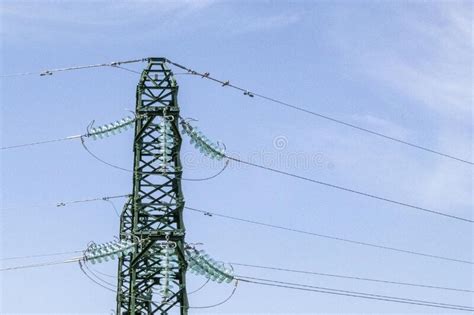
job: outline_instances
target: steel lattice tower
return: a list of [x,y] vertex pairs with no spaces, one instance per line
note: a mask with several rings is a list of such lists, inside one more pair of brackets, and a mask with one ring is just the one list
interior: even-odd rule
[[185,231],[182,214],[184,205],[181,183],[182,168],[180,158],[181,137],[178,129],[179,109],[177,101],[178,87],[171,71],[167,67],[165,58],[149,58],[147,67],[143,70],[136,92],[136,112],[137,118],[135,127],[134,154],[133,194],[125,205],[121,217],[120,238],[134,238],[139,244],[135,253],[122,257],[118,263],[117,314],[187,314],[188,306],[185,275],[187,267],[184,254],[184,241]]

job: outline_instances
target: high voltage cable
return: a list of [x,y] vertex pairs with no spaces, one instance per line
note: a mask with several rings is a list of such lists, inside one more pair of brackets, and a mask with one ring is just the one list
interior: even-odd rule
[[[96,274],[97,271],[93,271],[92,269],[88,267],[87,262],[79,260],[79,264],[80,268],[84,275],[96,284],[105,289],[112,292],[116,293],[116,289],[114,289],[115,285],[105,280]],[[235,281],[234,287],[229,296],[220,302],[211,305],[199,306],[191,306],[187,308],[194,309],[204,309],[213,308],[221,305],[229,301],[234,295],[237,289],[238,281]],[[191,294],[197,292],[203,288],[209,281],[209,279],[200,288],[188,294]],[[154,302],[151,299],[135,298],[139,300]],[[123,297],[130,297],[131,295],[122,294]]]
[[[404,282],[380,279],[351,276],[345,275],[311,271],[269,266],[256,265],[237,262],[230,262],[231,265],[251,268],[272,270],[286,272],[320,276],[344,279],[358,280],[378,283],[399,285],[432,289],[452,291],[473,293],[473,290],[456,288],[432,285],[408,282]],[[54,253],[34,255],[10,257],[6,258],[0,258],[0,260],[6,260],[23,259],[47,257],[71,254],[81,253],[85,250],[76,250],[73,251]],[[115,278],[116,275],[113,276],[96,270],[94,271],[105,276]],[[204,284],[194,291],[196,292],[202,289],[209,281],[209,278]],[[35,266],[38,264],[28,265],[29,266]]]
[[[81,139],[81,144],[84,150],[95,159],[100,162],[110,167],[126,172],[133,173],[134,171],[111,163],[101,158],[91,151],[85,143],[84,138],[88,136],[87,134],[81,135],[70,136],[62,138],[28,143],[17,145],[2,147],[0,147],[0,150],[5,150],[23,147],[33,146],[43,144],[76,139]],[[226,162],[222,169],[215,174],[204,178],[181,178],[181,180],[188,181],[205,181],[213,179],[222,174],[226,170],[229,161]]]
[[[470,222],[474,222],[473,220],[459,217],[433,210],[412,205],[394,200],[366,193],[343,187],[319,181],[309,178],[286,172],[234,158],[228,158],[237,162],[249,165],[304,180],[333,188],[350,192],[376,199],[415,209],[464,221]],[[62,71],[75,70],[95,67],[112,66],[119,67],[115,64],[101,64],[99,65],[95,65],[57,69],[40,73],[40,75],[50,75],[54,72]],[[247,95],[256,96],[270,100],[274,102],[286,104],[277,100],[273,99],[247,91],[232,85],[228,82],[224,82],[208,77],[207,78],[221,83],[225,86],[227,85],[245,92]],[[412,144],[380,134],[355,126],[342,122],[346,125],[384,137],[393,140],[413,146],[418,147]],[[465,163],[474,164],[474,163],[457,158],[435,151],[423,147],[419,147],[424,150],[458,160]],[[25,146],[58,141],[69,140],[70,136],[66,138],[53,140],[23,145],[8,147],[9,148]],[[450,305],[448,304],[415,300],[410,300],[413,301],[439,305]],[[425,256],[440,258],[439,256],[426,255],[422,254]],[[466,261],[447,259],[450,260],[466,263]],[[259,279],[255,278],[259,281],[268,281],[264,279]],[[286,285],[297,285],[297,284],[286,283]],[[456,307],[467,308],[467,307],[453,305]],[[293,107],[290,103],[285,105]],[[311,288],[322,289],[319,287],[313,287]],[[316,114],[324,118],[329,119],[326,117]],[[329,118],[331,120],[338,122],[339,121]],[[198,73],[191,73],[197,75],[201,75]],[[62,262],[53,263],[50,264],[58,264]],[[323,289],[333,290],[334,289],[322,288]],[[365,294],[358,292],[354,292],[358,294]],[[142,61],[144,60],[132,61],[135,62]],[[82,136],[72,136],[77,138]],[[429,307],[434,305],[425,305]],[[21,266],[18,268],[26,268]],[[298,285],[304,287],[306,285]],[[467,262],[468,263],[472,264],[472,262]],[[393,298],[400,300],[399,298]]]
[[[399,285],[432,289],[462,292],[473,293],[473,290],[441,286],[432,285],[416,283],[395,281],[382,279],[378,279],[363,277],[336,274],[294,269],[279,267],[258,265],[238,262],[229,262],[230,265],[237,266],[246,267],[259,269],[270,270],[285,272],[329,277],[372,282],[378,283]],[[84,252],[84,250],[75,250],[77,251],[72,251],[56,253],[43,254],[37,255],[21,256],[5,258],[0,258],[0,260],[25,259],[46,257]],[[106,277],[116,278],[116,275],[112,275],[101,272],[97,270],[93,271]],[[193,293],[201,290],[209,281],[209,278],[201,286],[193,291]],[[37,266],[37,263],[32,265],[26,265],[32,267]]]
[[[111,163],[98,156],[90,150],[88,146],[85,143],[81,137],[81,144],[85,151],[95,159],[103,164],[118,170],[130,173],[147,175],[149,174],[145,172],[133,171],[132,169],[128,169]],[[228,167],[229,161],[230,160],[227,160],[221,170],[220,170],[215,174],[207,177],[201,178],[186,178],[180,177],[181,180],[186,181],[205,181],[213,179],[217,177],[223,173],[226,169]]]
[[474,220],[461,217],[438,211],[431,209],[384,197],[354,189],[322,181],[281,170],[260,164],[254,163],[230,156],[225,153],[226,149],[210,140],[185,120],[181,118],[181,124],[183,128],[183,132],[189,136],[191,140],[190,142],[205,155],[209,156],[210,158],[219,160],[225,158],[232,161],[266,170],[287,176],[310,182],[320,185],[374,199],[425,212],[432,214],[441,216],[466,222],[473,223]]
[[[432,149],[378,132],[326,115],[298,106],[265,95],[250,91],[226,81],[221,80],[211,77],[209,73],[201,73],[167,59],[167,62],[185,71],[189,74],[204,78],[220,84],[224,87],[226,86],[242,92],[246,95],[252,97],[257,97],[296,110],[324,119],[364,132],[421,150],[447,158],[471,165],[474,165],[474,162]],[[105,63],[54,69],[37,72],[28,72],[4,75],[0,75],[0,77],[8,77],[36,75],[44,76],[51,75],[56,72],[69,71],[92,68],[107,67],[112,67],[140,74],[139,72],[122,67],[119,65],[146,61],[150,58],[141,58],[143,59],[138,59]]]
[[362,292],[329,288],[296,283],[251,277],[237,276],[238,280],[243,282],[276,287],[299,290],[313,292],[336,295],[375,300],[398,303],[432,307],[438,308],[467,311],[474,311],[474,308],[467,306],[435,302],[415,299],[403,298],[392,296],[373,294]]
[[[474,307],[458,305],[420,300],[404,298],[354,291],[315,286],[297,283],[286,282],[274,280],[243,276],[237,276],[236,280],[249,283],[292,289],[308,291],[314,292],[337,295],[384,301],[399,303],[433,307],[469,311],[474,311]],[[79,262],[82,271],[92,280],[106,289],[111,290],[95,281],[85,272],[81,263],[82,257],[79,257],[68,260],[26,265],[12,267],[0,269],[0,271],[7,271],[30,268],[34,268],[55,265]],[[209,307],[217,306],[223,303],[232,297],[235,291],[235,287],[229,298],[218,304]],[[195,308],[208,308],[206,307],[192,307]]]
[[370,247],[398,252],[408,254],[449,261],[473,265],[474,262],[470,261],[452,258],[436,255],[410,250],[403,249],[370,243],[334,236],[317,233],[273,224],[231,216],[209,211],[199,209],[187,206],[183,208],[185,208],[192,211],[201,213],[207,216],[214,216],[237,221],[243,222],[275,229],[283,230],[291,232],[303,234],[323,238]]
[[91,276],[91,275],[88,274],[84,268],[84,265],[81,260],[78,261],[80,268],[80,269],[86,277],[92,281],[96,284],[109,291],[116,293],[116,290],[113,289],[108,287],[107,286],[102,284]]
[[[218,213],[218,212],[199,209],[193,207],[185,206],[185,208],[191,211],[203,214],[207,216],[213,216],[236,221],[262,226],[269,228],[276,229],[323,238],[370,247],[398,252],[408,254],[443,260],[467,264],[474,264],[474,262],[465,260],[452,258],[436,255],[410,250],[392,247],[349,239],[335,236],[322,234],[289,227],[272,224],[259,221],[236,217]],[[33,207],[50,206],[61,207],[73,204],[107,200],[110,199],[130,197],[129,193],[124,195],[107,196],[101,197],[59,202],[49,204],[35,205],[31,205],[27,207]],[[8,208],[2,208],[0,211],[15,209],[19,209],[21,207],[12,207]]]
[[105,196],[102,197],[90,198],[74,200],[66,201],[59,201],[53,204],[54,203],[46,204],[39,204],[22,207],[13,207],[1,208],[0,211],[10,210],[17,209],[26,208],[37,207],[52,206],[59,207],[63,207],[71,204],[84,203],[98,201],[106,201],[110,199],[125,198],[130,196],[130,194],[125,194],[121,195]]
[[261,94],[253,92],[247,89],[232,84],[228,81],[219,80],[210,76],[209,72],[201,73],[179,64],[168,60],[169,63],[181,69],[186,71],[190,74],[204,78],[217,83],[224,87],[229,87],[242,92],[246,95],[252,97],[256,97],[302,112],[339,124],[367,133],[392,141],[402,144],[434,154],[460,162],[474,166],[474,162],[423,146],[397,138],[372,130],[323,114],[292,104]]
[[[93,263],[98,262],[107,261],[111,258],[113,259],[115,256],[120,257],[125,253],[127,254],[132,252],[134,247],[141,242],[136,243],[122,239],[114,242],[110,242],[99,245],[93,243],[88,246],[86,250],[69,252],[69,253],[82,252],[81,256],[76,257],[66,260],[40,263],[16,266],[0,269],[0,271],[5,271],[29,268],[41,267],[46,266],[74,262],[78,262],[81,260],[89,260]],[[58,253],[38,255],[32,255],[20,257],[13,257],[7,259],[15,259],[37,257],[45,257],[49,256],[67,254],[64,252],[62,253]]]
[[[379,196],[372,194],[341,186],[317,180],[299,175],[276,169],[267,166],[261,165],[233,157],[229,156],[225,156],[230,160],[274,172],[284,175],[307,181],[332,188],[352,193],[398,205],[437,215],[471,223],[473,224],[474,220],[465,218],[426,208],[414,205],[388,198]],[[124,171],[131,172],[130,170],[111,164],[95,156],[84,144],[83,135],[78,135],[59,139],[12,146],[6,147],[1,147],[0,150],[2,150],[39,144],[80,138],[85,150],[95,158],[104,163],[110,166]],[[202,179],[187,179],[183,178],[183,180],[197,181],[211,179],[221,174],[225,167],[217,174],[208,178]]]
[[45,257],[58,256],[71,254],[80,253],[84,251],[85,250],[76,250],[74,251],[60,252],[45,254],[30,255],[22,256],[16,256],[12,257],[0,258],[0,261],[13,260],[17,260],[35,258],[40,258]]
[[62,68],[57,68],[48,70],[33,72],[16,73],[12,74],[0,75],[0,77],[9,77],[24,76],[37,75],[44,76],[51,75],[57,72],[71,71],[76,70],[95,68],[108,67],[118,67],[122,64],[128,64],[133,63],[144,62],[148,60],[148,58],[142,58],[140,59],[136,59],[121,61],[117,61],[108,63],[94,64],[78,66],[74,66]]
[[193,309],[204,309],[213,308],[222,305],[230,300],[234,295],[237,289],[239,281],[237,279],[234,284],[234,287],[229,296],[223,300],[221,302],[210,305],[202,306],[191,306],[188,308]]
[[426,208],[384,197],[379,196],[369,193],[364,192],[350,188],[345,187],[329,183],[303,176],[276,169],[266,166],[254,163],[226,155],[227,158],[236,162],[244,164],[266,170],[288,176],[310,182],[332,188],[348,192],[370,198],[414,209],[426,212],[432,214],[470,223],[474,223],[474,220],[465,218]]
[[141,75],[142,73],[143,72],[136,71],[125,67],[119,66],[114,66],[114,68],[116,68],[126,71],[137,74]]
[[23,147],[25,147],[56,142],[76,139],[80,139],[84,147],[84,139],[91,137],[94,141],[104,136],[108,137],[112,134],[116,134],[117,132],[121,132],[127,129],[137,118],[127,117],[115,122],[116,123],[107,124],[103,126],[95,128],[90,128],[93,122],[89,125],[87,129],[87,133],[83,134],[54,139],[34,142],[22,144],[3,147],[0,147],[0,150],[5,150]]
[[360,277],[336,274],[317,272],[305,270],[300,270],[278,267],[266,266],[233,262],[228,262],[232,265],[246,267],[278,271],[286,272],[303,274],[308,275],[313,275],[329,277],[356,280],[372,282],[378,283],[399,285],[406,286],[425,288],[442,290],[453,291],[461,292],[474,293],[473,290],[439,286],[430,285],[415,283],[394,281],[388,280]]
[[77,262],[83,257],[76,257],[78,258],[73,258],[68,260],[60,261],[56,261],[41,263],[32,264],[16,266],[4,268],[0,268],[0,272],[7,271],[17,270],[22,269],[36,268],[41,267],[54,265],[65,264],[70,263]]
[[77,139],[83,137],[83,135],[77,135],[73,136],[70,136],[62,138],[47,140],[34,142],[16,145],[8,146],[4,147],[0,147],[0,150],[5,150],[23,147],[31,146],[56,142],[71,140]]
[[382,295],[363,292],[354,291],[317,286],[298,283],[287,282],[283,281],[268,279],[252,277],[242,276],[236,276],[237,279],[241,280],[245,279],[250,280],[260,281],[268,283],[273,283],[287,285],[291,285],[297,287],[309,288],[313,289],[322,290],[326,290],[332,292],[344,293],[351,294],[356,294],[361,296],[379,298],[391,299],[394,301],[403,301],[410,302],[425,303],[430,305],[443,306],[463,308],[471,310],[474,310],[471,306],[465,306],[443,303],[413,299],[400,297]]
[[[452,291],[473,293],[473,290],[431,285],[415,283],[395,281],[362,277],[344,275],[340,274],[336,274],[294,269],[279,267],[258,265],[236,262],[229,262],[231,265],[254,268],[294,273],[330,277],[355,280],[365,281],[378,283],[399,285],[406,286]],[[80,253],[85,250],[77,250],[75,251],[62,252],[43,254],[0,258],[0,261],[21,259],[38,258]],[[108,274],[103,273],[95,269],[95,272],[108,277],[116,278],[116,275],[113,276]],[[209,281],[209,278],[203,285],[194,291],[196,292],[202,289]]]
[[189,292],[186,293],[189,295],[194,294],[198,292],[204,288],[210,281],[210,278],[208,278],[202,285],[195,289]]
[[[444,216],[449,218],[463,221],[473,223],[473,220],[456,216],[426,208],[387,198],[349,188],[320,181],[306,177],[275,169],[266,166],[260,165],[239,159],[232,157],[227,156],[228,159],[241,163],[278,173],[296,178],[303,180],[308,181],[321,185],[348,192],[383,201],[402,206],[407,207],[437,215]],[[0,148],[2,150],[26,146],[65,140],[80,138],[84,147],[83,136],[85,135],[79,135],[58,139],[45,141],[20,145]],[[126,169],[113,165],[101,160],[104,163],[108,164],[108,165],[122,170],[126,170]],[[94,156],[86,147],[85,148],[88,152]]]

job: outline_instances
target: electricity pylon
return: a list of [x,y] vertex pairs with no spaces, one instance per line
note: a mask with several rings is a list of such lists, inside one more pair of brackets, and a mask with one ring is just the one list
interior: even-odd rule
[[138,241],[137,249],[131,254],[125,255],[119,260],[117,298],[117,315],[127,314],[188,314],[188,305],[185,276],[187,265],[185,260],[183,212],[184,202],[181,186],[182,168],[180,158],[181,137],[178,129],[179,109],[177,99],[178,87],[171,71],[167,67],[165,58],[149,58],[147,67],[143,70],[136,92],[136,119],[134,145],[133,193],[124,208],[121,216],[120,239],[134,239]]

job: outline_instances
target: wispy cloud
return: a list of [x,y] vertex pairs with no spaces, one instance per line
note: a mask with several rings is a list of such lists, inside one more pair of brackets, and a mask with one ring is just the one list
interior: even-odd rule
[[58,5],[51,3],[19,2],[3,2],[0,7],[0,12],[5,16],[9,16],[27,19],[32,18],[39,20],[45,20],[62,22],[66,21],[87,24],[110,23],[121,24],[128,20],[139,19],[147,15],[154,15],[156,18],[163,15],[179,11],[182,12],[188,12],[205,9],[216,2],[213,0],[186,0],[172,1],[160,0],[150,1],[143,0],[141,1],[122,1],[118,2],[96,1],[88,1]]
[[154,1],[123,1],[117,2],[95,1],[73,2],[60,4],[37,2],[1,2],[0,7],[0,16],[2,20],[2,35],[12,37],[24,34],[38,33],[43,35],[47,34],[53,37],[65,27],[70,32],[76,31],[80,33],[86,31],[88,27],[93,28],[95,32],[98,27],[121,27],[132,24],[143,23],[158,28],[163,25],[177,25],[192,14],[196,14],[206,9],[214,4],[215,0],[187,0],[175,1],[158,0]]
[[356,122],[359,126],[366,126],[372,130],[376,130],[382,133],[384,133],[403,140],[407,140],[411,134],[409,130],[404,127],[397,124],[386,119],[369,114],[358,114],[352,116],[352,121]]
[[298,23],[302,18],[301,14],[297,13],[286,13],[274,15],[264,16],[245,17],[236,19],[232,19],[229,23],[228,27],[234,31],[231,31],[235,34],[242,34],[254,32],[258,32],[271,30],[279,28],[282,28]]
[[437,22],[413,14],[407,25],[412,33],[410,37],[418,42],[418,50],[413,51],[411,55],[395,50],[381,52],[371,63],[371,67],[368,67],[368,74],[376,80],[380,80],[404,95],[423,105],[444,115],[448,115],[457,120],[461,120],[472,111],[472,54],[473,48],[472,25],[472,11],[463,5],[454,3],[454,5],[440,5],[437,11]]
[[140,29],[140,37],[145,38],[161,36],[171,33],[176,36],[184,32],[194,32],[198,28],[202,28],[208,31],[217,32],[221,31],[228,35],[237,35],[269,31],[283,28],[299,23],[303,18],[303,12],[263,13],[257,10],[249,14],[239,14],[235,11],[240,7],[235,3],[220,3],[220,7],[216,6],[217,0],[185,0],[177,1],[158,0],[154,1],[131,1],[109,2],[92,1],[74,2],[58,5],[53,3],[25,2],[6,2],[0,3],[0,15],[2,22],[2,35],[7,36],[11,39],[20,37],[24,35],[34,37],[41,36],[45,38],[54,39],[58,34],[81,35],[88,34],[88,38],[101,36],[101,34],[111,30],[122,30],[126,32],[128,28]]
[[[394,19],[389,25],[402,25],[396,29],[400,34],[391,39],[378,37],[386,32],[361,35],[359,31],[334,34],[334,42],[343,54],[348,57],[352,68],[356,70],[365,81],[379,89],[388,90],[401,99],[409,100],[410,112],[414,115],[428,115],[436,118],[436,126],[429,129],[425,126],[409,125],[401,127],[371,114],[365,113],[352,117],[355,122],[372,129],[410,141],[426,145],[440,151],[473,161],[473,57],[472,2],[453,2],[426,3],[415,10],[409,6],[406,10],[397,12],[399,20]],[[359,144],[353,147],[354,152],[348,160],[346,152],[330,152],[341,167],[350,170],[357,175],[380,179],[380,174],[384,174],[384,178],[374,188],[382,187],[389,192],[392,185],[398,185],[397,192],[413,202],[437,209],[446,209],[465,216],[470,216],[474,207],[473,190],[473,171],[470,166],[395,145],[383,146],[383,151],[371,142],[369,146]],[[371,165],[359,172],[360,165]],[[396,173],[386,165],[395,165]],[[371,183],[360,183],[369,187]],[[345,143],[346,147],[350,147],[351,143]],[[352,12],[346,16],[353,17]]]

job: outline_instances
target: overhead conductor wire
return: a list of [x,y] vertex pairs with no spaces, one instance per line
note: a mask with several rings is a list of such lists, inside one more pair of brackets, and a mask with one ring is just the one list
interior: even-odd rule
[[80,66],[75,66],[60,68],[51,69],[42,71],[17,73],[12,74],[0,75],[0,77],[7,77],[28,76],[32,75],[47,76],[52,75],[57,72],[61,72],[78,70],[95,68],[108,67],[118,67],[123,64],[129,64],[133,63],[144,62],[150,58],[142,58],[140,59],[135,59],[105,63],[97,64],[84,65]]
[[209,141],[206,137],[202,138],[188,122],[182,118],[180,118],[185,131],[190,137],[192,142],[197,140],[196,148],[201,145],[203,146],[199,150],[210,150],[222,158],[227,158],[228,160],[269,171],[290,177],[335,189],[347,192],[369,198],[421,211],[434,215],[441,216],[451,219],[470,223],[474,223],[474,220],[427,208],[401,201],[358,190],[351,188],[338,185],[292,173],[264,165],[251,162],[228,155],[225,152],[225,148],[218,151],[213,151],[213,148],[209,149],[210,145],[205,141]]
[[415,305],[454,310],[469,311],[474,311],[474,309],[470,306],[459,305],[435,302],[430,301],[405,298],[375,294],[355,291],[335,289],[331,288],[288,282],[244,276],[236,276],[236,279],[243,282],[268,286],[305,291],[328,294],[375,300],[398,303]]
[[13,260],[18,260],[35,258],[39,258],[55,256],[59,256],[72,254],[79,253],[83,252],[83,250],[76,250],[74,251],[60,252],[44,254],[29,255],[23,256],[17,256],[2,258],[0,258],[0,261]]
[[230,262],[230,264],[237,266],[247,267],[261,269],[271,270],[285,272],[302,274],[307,275],[312,275],[345,279],[364,281],[387,284],[400,285],[405,286],[425,288],[432,289],[452,291],[470,293],[474,293],[474,290],[456,288],[423,284],[416,283],[395,281],[362,277],[350,276],[346,275],[317,272],[305,270],[299,270],[280,267],[265,266],[259,265],[242,263],[234,262]]
[[309,182],[339,190],[345,191],[351,193],[378,200],[421,211],[426,212],[432,214],[470,223],[474,223],[474,220],[453,215],[443,212],[411,204],[393,199],[388,198],[379,196],[374,194],[361,191],[346,187],[325,182],[311,178],[280,170],[266,166],[254,163],[226,155],[228,159],[239,163],[244,164],[269,171],[277,173]]
[[449,154],[407,141],[372,130],[326,115],[292,104],[248,90],[233,84],[228,81],[217,79],[211,76],[209,72],[201,73],[180,64],[174,62],[168,59],[167,62],[185,71],[189,74],[194,75],[217,83],[224,87],[228,87],[243,92],[244,95],[251,97],[256,97],[305,113],[342,125],[392,141],[405,145],[437,155],[470,165],[474,165],[474,162],[461,158]]
[[[375,248],[380,249],[398,252],[406,254],[421,256],[429,258],[437,259],[454,262],[473,265],[474,262],[465,260],[430,254],[412,250],[393,247],[350,239],[336,236],[323,234],[285,226],[254,220],[238,217],[222,214],[215,211],[206,210],[188,206],[183,207],[190,211],[203,214],[208,217],[216,217],[250,224],[296,233],[338,241]],[[42,206],[48,206],[63,207],[71,204],[91,202],[100,201],[117,198],[123,198],[130,197],[130,194],[124,194],[120,195],[108,196],[67,201],[62,201],[47,205],[31,205],[27,208]],[[9,208],[4,208],[0,209],[2,211],[13,209],[18,209],[21,207],[11,207]],[[12,259],[16,259],[14,256]]]
[[67,201],[58,201],[54,203],[48,204],[39,204],[31,205],[23,207],[11,207],[1,208],[0,211],[12,210],[17,209],[23,208],[42,207],[48,206],[63,207],[73,204],[84,203],[99,201],[106,201],[112,199],[122,198],[126,198],[130,196],[130,194],[124,194],[120,195],[116,195],[99,197],[91,198],[80,199]]
[[[242,92],[245,95],[251,97],[257,97],[296,110],[339,124],[389,140],[447,158],[470,165],[474,165],[474,162],[423,146],[413,143],[366,128],[326,115],[292,104],[261,94],[249,90],[230,83],[230,81],[225,81],[212,77],[209,72],[201,73],[167,59],[167,62],[187,72],[186,74],[198,76],[212,81],[218,83],[224,87],[229,87]],[[141,73],[124,67],[120,65],[147,61],[150,58],[140,58],[142,59],[137,59],[98,64],[94,64],[82,66],[75,66],[48,70],[37,72],[28,72],[4,75],[0,75],[0,77],[5,77],[26,76],[33,75],[48,76],[57,72],[70,71],[84,69],[104,67],[112,67],[139,74]]]
[[[79,265],[82,272],[92,281],[96,284],[105,289],[112,292],[116,292],[114,284],[111,283],[103,279],[96,274],[97,270],[95,271],[88,267],[87,261],[79,260]],[[234,295],[237,289],[238,283],[236,279],[234,287],[229,296],[220,302],[211,305],[199,306],[191,306],[188,308],[197,309],[204,309],[217,307],[229,301]],[[209,278],[202,286],[195,290],[187,294],[192,294],[197,292],[203,288],[209,282]],[[136,297],[137,300],[148,301],[154,301],[151,299],[145,299],[138,297]],[[112,277],[111,275],[103,274],[107,276]],[[126,294],[122,296],[127,296]]]
[[191,207],[186,205],[184,208],[194,212],[197,212],[209,217],[217,216],[218,217],[266,227],[269,228],[283,230],[291,232],[323,238],[344,242],[359,245],[371,247],[386,250],[408,254],[449,261],[473,265],[474,262],[466,260],[452,258],[436,255],[411,250],[403,249],[365,242],[329,235],[322,234],[289,227],[285,226],[272,224],[254,220],[221,214],[214,211],[209,211]]
[[[133,170],[121,167],[111,163],[99,157],[90,150],[82,139],[81,138],[81,143],[86,152],[90,154],[93,158],[106,165],[116,169],[130,173],[135,173],[140,174],[147,175],[147,173],[139,172],[140,171],[134,172]],[[223,167],[215,174],[207,177],[201,178],[182,178],[184,177],[178,178],[184,181],[204,181],[213,179],[217,177],[223,173],[226,169],[228,167],[229,161],[227,159]]]
[[44,144],[56,142],[71,140],[82,138],[83,135],[76,135],[74,136],[70,136],[62,138],[34,142],[16,145],[1,147],[0,146],[0,150],[5,150],[23,147],[26,147],[31,146]]
[[73,258],[68,260],[39,263],[34,264],[22,265],[10,267],[2,268],[1,267],[0,272],[24,269],[34,268],[43,267],[47,266],[64,264],[77,262],[83,257],[76,257],[78,258]]

